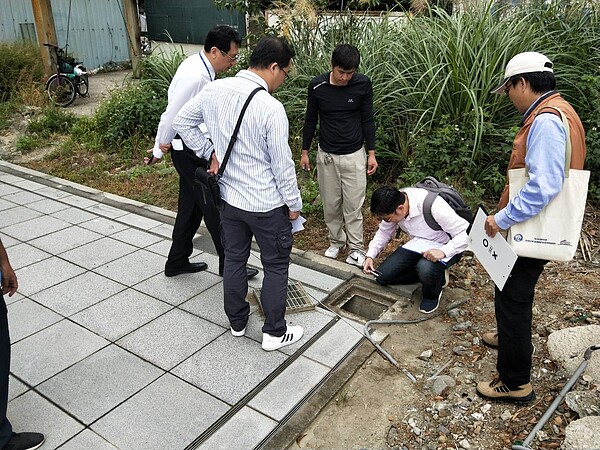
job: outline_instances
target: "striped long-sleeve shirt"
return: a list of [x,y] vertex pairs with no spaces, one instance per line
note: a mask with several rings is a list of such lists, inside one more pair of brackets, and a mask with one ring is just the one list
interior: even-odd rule
[[[288,121],[283,105],[269,94],[266,82],[252,71],[242,70],[234,77],[218,80],[209,84],[198,94],[183,106],[173,122],[173,127],[179,134],[188,147],[195,151],[198,156],[208,159],[214,149],[218,161],[222,162],[243,105],[251,92],[261,85],[265,90],[257,93],[251,101],[246,111],[234,146],[220,182],[222,200],[235,207],[249,212],[266,212],[286,204],[291,211],[299,211],[303,205],[297,183],[295,168],[291,150],[288,143],[289,128]],[[209,141],[197,127],[203,122],[206,126],[213,142]]]

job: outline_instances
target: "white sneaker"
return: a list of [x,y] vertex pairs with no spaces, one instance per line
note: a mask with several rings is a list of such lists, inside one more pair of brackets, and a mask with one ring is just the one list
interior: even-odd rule
[[357,250],[353,250],[348,256],[346,260],[346,263],[357,266],[361,268],[363,268],[365,260],[365,255],[361,252]]
[[266,351],[272,351],[294,343],[301,339],[303,335],[303,328],[300,326],[287,326],[286,332],[283,336],[277,337],[263,332],[262,348]]
[[231,327],[230,326],[231,334],[235,337],[241,337],[245,335],[246,329],[247,328],[245,328],[240,331],[236,331]]
[[324,255],[329,258],[336,259],[340,251],[340,247],[337,247],[331,246],[325,251]]

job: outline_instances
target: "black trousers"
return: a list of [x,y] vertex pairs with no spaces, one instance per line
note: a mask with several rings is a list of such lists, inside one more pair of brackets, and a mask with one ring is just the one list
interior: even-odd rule
[[193,251],[193,238],[199,227],[203,216],[217,253],[219,257],[219,274],[223,274],[224,256],[224,250],[221,242],[220,221],[219,211],[212,205],[204,203],[200,190],[195,187],[194,176],[197,167],[206,167],[206,161],[198,158],[192,150],[185,148],[182,151],[171,150],[171,157],[180,179],[179,186],[178,209],[172,236],[172,244],[166,264],[167,268],[177,268],[189,264],[189,258]]
[[6,416],[8,399],[9,377],[10,366],[11,348],[8,325],[7,310],[5,302],[2,294],[0,291],[0,448],[4,448],[12,436],[12,427]]
[[535,287],[547,261],[529,258],[519,257],[502,291],[496,287],[495,294],[495,310],[498,332],[498,352],[497,369],[501,381],[509,387],[514,389],[530,382],[533,348],[531,340],[532,318],[532,311]]
[[281,337],[287,329],[285,317],[289,263],[293,240],[287,207],[283,206],[267,212],[255,213],[242,210],[225,203],[221,214],[223,242],[226,256],[223,280],[225,311],[234,330],[240,331],[246,327],[250,308],[248,303],[245,299],[248,291],[248,281],[246,271],[246,264],[250,254],[251,243],[253,235],[259,247],[264,276],[261,294],[261,302],[265,316],[262,332]]

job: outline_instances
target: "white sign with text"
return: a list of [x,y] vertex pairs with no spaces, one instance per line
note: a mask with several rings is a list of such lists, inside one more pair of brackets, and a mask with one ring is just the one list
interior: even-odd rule
[[487,215],[482,208],[479,208],[471,228],[469,235],[470,248],[481,263],[499,289],[502,290],[509,276],[516,261],[517,256],[502,235],[498,233],[492,238],[487,235],[485,231],[484,226]]

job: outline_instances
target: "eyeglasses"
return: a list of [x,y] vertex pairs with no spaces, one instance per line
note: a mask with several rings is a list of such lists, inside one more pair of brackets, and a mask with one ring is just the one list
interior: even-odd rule
[[511,84],[507,82],[507,83],[504,89],[504,94],[507,95],[509,94],[510,88],[513,85]]
[[394,213],[389,214],[386,216],[380,216],[379,218],[385,222],[390,222],[395,215],[396,215],[396,211],[392,212]]
[[224,51],[219,49],[221,53],[229,58],[231,62],[236,62],[238,58],[239,55],[237,54],[234,56],[229,55],[228,53]]
[[288,72],[284,69],[277,63],[276,63],[277,65],[280,69],[285,75],[285,78],[286,80],[290,78],[290,76]]

